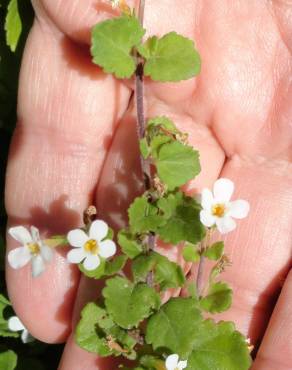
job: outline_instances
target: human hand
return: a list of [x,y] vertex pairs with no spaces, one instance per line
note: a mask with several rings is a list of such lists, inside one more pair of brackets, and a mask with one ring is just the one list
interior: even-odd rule
[[[189,191],[198,191],[204,186],[210,187],[219,176],[231,178],[236,184],[240,196],[251,203],[251,213],[248,220],[226,238],[226,247],[234,264],[223,277],[234,287],[234,307],[220,318],[234,320],[240,329],[256,343],[267,332],[253,369],[288,369],[292,359],[291,347],[287,340],[291,335],[291,276],[287,280],[269,328],[265,331],[278,293],[290,267],[291,250],[290,217],[291,199],[291,103],[291,27],[288,21],[291,11],[287,1],[262,2],[194,1],[160,1],[146,0],[145,26],[153,34],[162,34],[174,30],[194,39],[204,62],[199,78],[177,84],[164,84],[147,82],[145,91],[147,116],[168,115],[185,131],[190,133],[190,141],[200,151],[203,172],[189,187]],[[34,1],[37,17],[26,47],[20,79],[18,122],[12,145],[7,175],[6,203],[10,224],[34,224],[45,233],[53,234],[62,233],[81,224],[82,211],[91,203],[96,203],[100,217],[116,227],[125,221],[125,210],[134,196],[140,192],[138,150],[130,85],[106,75],[91,63],[88,51],[90,28],[100,20],[115,13],[105,2],[88,1],[86,5],[81,1]],[[50,342],[68,340],[59,370],[112,369],[116,366],[83,351],[74,344],[70,332],[84,303],[97,295],[97,289],[92,283],[82,278],[79,284],[79,274],[75,267],[69,266],[61,251],[40,278],[32,280],[28,267],[15,271],[7,267],[7,282],[10,296],[17,314],[35,337]]]

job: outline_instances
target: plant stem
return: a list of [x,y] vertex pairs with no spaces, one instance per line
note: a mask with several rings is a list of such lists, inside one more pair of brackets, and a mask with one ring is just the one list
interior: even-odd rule
[[139,20],[142,26],[143,26],[144,18],[145,1],[146,0],[140,0],[139,8],[138,17]]
[[196,283],[197,291],[197,295],[199,296],[201,295],[203,280],[203,274],[205,261],[205,257],[202,255],[201,254],[200,258],[197,275]]
[[[144,104],[144,71],[143,60],[137,56],[136,58],[137,62],[137,66],[135,76],[136,91],[135,95],[136,99],[137,121],[137,129],[139,141],[144,138],[146,125],[145,123]],[[144,190],[146,191],[151,188],[151,176],[150,163],[146,160],[140,155],[141,168],[143,174]],[[144,18],[145,0],[140,0],[138,16],[141,25],[143,26]]]
[[[144,104],[144,71],[143,60],[138,56],[136,57],[137,63],[135,78],[135,83],[136,87],[135,94],[136,101],[137,123],[137,131],[139,140],[143,139],[145,135],[146,125],[145,121]],[[151,177],[151,169],[149,161],[144,159],[140,153],[140,159],[142,172],[143,176],[144,190],[146,191],[151,189],[152,182]],[[138,18],[143,27],[144,18],[145,0],[140,0]],[[147,245],[148,243],[148,251],[154,250],[155,244],[155,235],[151,233],[148,238]],[[147,283],[151,286],[153,282],[153,278],[152,274],[147,276]]]
[[[136,90],[135,95],[136,99],[137,121],[137,128],[138,136],[139,140],[143,139],[145,134],[145,126],[144,103],[144,81],[143,66],[143,62],[137,58],[137,63],[136,76],[135,81],[136,79]],[[149,161],[145,160],[140,154],[141,169],[142,169],[144,188],[145,192],[151,188],[151,177],[150,166]]]
[[201,244],[200,257],[200,259],[197,274],[196,283],[197,291],[197,295],[200,297],[202,293],[203,287],[203,279],[205,262],[205,258],[203,254],[202,253],[208,248],[210,240],[211,232],[208,228],[206,234],[205,238]]

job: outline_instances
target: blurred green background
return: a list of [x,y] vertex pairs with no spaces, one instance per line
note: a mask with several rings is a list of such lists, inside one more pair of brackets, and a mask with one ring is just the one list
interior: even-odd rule
[[[63,345],[47,345],[37,341],[27,344],[23,344],[19,338],[12,337],[16,333],[9,333],[7,325],[7,319],[14,315],[12,307],[6,303],[3,297],[7,297],[4,268],[5,244],[5,234],[6,216],[4,204],[4,191],[5,175],[9,146],[16,120],[16,111],[18,80],[21,59],[25,43],[26,38],[33,21],[33,10],[29,0],[0,0],[0,370],[53,370],[57,368]],[[7,25],[7,14],[8,6],[10,6],[9,25]],[[8,43],[10,47],[7,44],[7,35],[5,29],[10,33],[10,42],[8,37]],[[15,48],[14,53],[10,50]]]

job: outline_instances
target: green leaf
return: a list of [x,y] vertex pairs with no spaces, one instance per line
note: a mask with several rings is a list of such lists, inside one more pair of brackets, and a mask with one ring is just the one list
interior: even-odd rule
[[173,140],[170,136],[164,135],[156,135],[158,136],[154,136],[150,143],[150,151],[153,158],[157,159],[159,155],[159,151],[164,144],[168,143],[173,141]]
[[188,359],[188,370],[248,370],[251,365],[251,360],[245,337],[237,331],[236,331],[233,323],[229,322],[220,322],[217,324],[210,320],[206,320],[197,328],[196,339],[193,343],[193,351]]
[[199,254],[197,249],[195,245],[191,244],[187,244],[183,249],[183,257],[185,261],[190,262],[196,262],[200,260],[200,254]]
[[91,271],[85,269],[82,263],[79,264],[79,268],[82,273],[86,276],[90,278],[99,279],[103,278],[107,276],[111,276],[115,274],[121,270],[124,266],[127,260],[127,256],[123,255],[120,255],[110,260],[106,260],[102,259],[100,264],[95,270],[91,270]]
[[220,282],[211,284],[207,296],[200,300],[200,306],[206,311],[212,313],[219,313],[225,311],[229,309],[232,303],[232,289],[226,283]]
[[120,246],[122,250],[128,257],[132,259],[142,253],[143,249],[142,250],[142,245],[133,237],[131,233],[130,233],[126,230],[121,230],[118,234],[118,243]]
[[99,279],[101,279],[104,275],[105,271],[105,267],[106,261],[103,259],[100,260],[100,265],[94,270],[87,270],[84,268],[83,263],[79,263],[79,265],[78,265],[81,272],[86,276],[90,278]]
[[99,329],[98,323],[106,316],[106,312],[95,304],[89,302],[81,312],[81,319],[76,329],[76,341],[79,346],[89,352],[97,353],[101,356],[108,356],[114,353],[108,346],[108,343],[105,337],[104,333],[99,333],[98,327]]
[[121,255],[117,256],[110,261],[106,261],[104,275],[107,276],[111,276],[117,273],[121,270],[122,270],[126,263],[128,258],[127,257],[126,255]]
[[196,338],[197,326],[202,320],[200,311],[197,307],[197,300],[190,298],[173,298],[161,307],[160,310],[149,319],[146,330],[146,342],[153,345],[154,350],[161,349],[166,349],[172,353],[176,353],[183,358],[188,356],[191,352],[193,348],[193,338]]
[[223,241],[219,241],[210,246],[209,248],[204,251],[203,255],[207,257],[208,259],[213,260],[219,260],[223,254],[224,248],[224,243]]
[[17,364],[17,357],[16,353],[11,350],[7,350],[7,351],[0,353],[0,369],[3,370],[14,370]]
[[193,41],[174,32],[171,32],[159,39],[155,36],[146,41],[146,42],[142,47],[138,46],[138,51],[146,60],[144,68],[144,72],[146,76],[150,76],[152,80],[165,82],[170,81],[174,82],[189,79],[199,74],[201,65],[200,57],[194,46]]
[[154,274],[154,279],[155,283],[160,285],[160,289],[163,290],[170,288],[175,288],[183,286],[185,282],[185,277],[183,271],[181,267],[175,263],[170,261],[167,257],[161,255],[155,252],[153,252],[147,256],[143,255],[138,257],[133,261],[132,268],[133,276],[136,282],[145,281],[148,273],[153,270]]
[[159,308],[160,304],[160,298],[156,291],[145,284],[139,284],[135,285],[128,280],[117,276],[111,279],[107,280],[106,285],[102,292],[105,299],[105,303],[106,307],[116,324],[126,329],[130,329],[138,326],[139,323],[150,315],[155,310]]
[[174,135],[180,133],[180,132],[175,125],[172,120],[165,116],[160,116],[149,119],[147,122],[147,132],[149,133],[150,137],[158,132],[165,133],[173,134]]
[[139,143],[140,151],[144,159],[147,159],[149,156],[151,152],[151,151],[148,145],[147,140],[145,137],[139,141]]
[[54,235],[49,238],[44,240],[45,244],[52,248],[60,247],[61,246],[66,246],[69,244],[66,236],[64,235]]
[[143,196],[135,199],[128,210],[129,220],[130,227],[132,232],[136,233],[140,233],[152,231],[156,230],[158,226],[162,225],[165,221],[163,217],[158,214],[158,208],[154,205],[149,203],[147,199]]
[[146,369],[160,370],[165,369],[165,361],[163,361],[160,359],[154,356],[150,355],[145,355],[140,358],[140,364]]
[[141,26],[137,18],[133,16],[124,16],[126,15],[120,17],[98,23],[93,29],[92,33],[91,48],[91,53],[93,57],[93,62],[103,68],[105,72],[114,74],[118,78],[130,78],[134,73],[136,68],[135,59],[131,54],[133,47],[139,44],[145,32],[145,31]]
[[0,336],[5,337],[12,337],[16,338],[20,336],[19,335],[17,332],[12,332],[8,327],[8,321],[4,316],[4,312],[6,308],[11,306],[10,302],[1,294],[0,295]]
[[127,334],[127,332],[118,327],[113,321],[104,308],[100,307],[94,303],[88,303],[81,313],[81,319],[76,329],[75,337],[79,346],[89,352],[96,353],[103,357],[111,355],[119,356],[121,354],[129,358],[135,358],[135,353],[133,349],[136,343],[134,339]]
[[177,141],[175,141],[170,143],[163,145],[160,150],[155,164],[156,164],[158,174],[161,180],[168,186],[169,190],[172,190],[182,185],[193,178],[200,173],[199,153],[189,146],[183,144]]
[[166,220],[164,224],[157,228],[157,232],[162,240],[168,243],[177,244],[182,241],[186,241],[195,244],[202,240],[205,235],[205,229],[201,223],[199,215],[200,213],[200,208],[197,202],[190,197],[185,196],[182,192],[178,191],[176,193],[172,193],[163,198],[158,201],[158,206],[163,213]]
[[7,13],[5,21],[6,41],[7,44],[13,52],[15,51],[22,31],[22,24],[18,8],[18,0],[11,0],[8,6]]

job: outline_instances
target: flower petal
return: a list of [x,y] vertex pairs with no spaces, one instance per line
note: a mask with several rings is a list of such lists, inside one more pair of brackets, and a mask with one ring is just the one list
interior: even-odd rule
[[244,218],[248,215],[250,208],[249,202],[248,202],[244,200],[235,200],[237,201],[230,202],[230,215],[235,218],[240,219]]
[[178,364],[178,369],[181,370],[185,369],[187,366],[187,361],[180,361]]
[[69,251],[67,255],[67,260],[71,263],[80,263],[85,257],[86,259],[86,253],[83,248],[77,248]]
[[85,260],[83,264],[84,268],[89,271],[95,270],[100,264],[100,260],[98,256],[96,255],[88,255]]
[[52,260],[53,256],[53,252],[52,248],[49,247],[43,243],[41,243],[40,246],[40,251],[41,255],[46,262],[50,262]]
[[23,267],[24,266],[31,260],[32,256],[29,250],[26,246],[23,246],[10,251],[8,254],[8,261],[11,267],[15,269],[18,269]]
[[201,204],[203,208],[204,209],[210,211],[214,200],[212,192],[208,189],[207,188],[203,189],[201,196]]
[[177,367],[179,358],[178,354],[173,354],[169,356],[168,356],[166,360],[165,365],[167,370],[173,370]]
[[74,247],[83,247],[83,246],[88,240],[88,236],[83,230],[79,229],[75,229],[75,230],[70,231],[67,236],[68,241],[71,246]]
[[8,232],[12,237],[18,241],[23,244],[31,243],[33,241],[32,238],[31,234],[29,232],[25,227],[21,226],[17,226],[15,227],[9,228]]
[[236,224],[234,220],[231,217],[227,216],[225,217],[216,219],[216,224],[219,231],[220,232],[223,234],[224,234],[228,233],[232,231],[236,228]]
[[41,255],[40,254],[32,258],[32,275],[34,278],[39,276],[44,272],[45,268],[45,264],[43,259]]
[[9,330],[13,331],[14,332],[20,331],[26,329],[20,320],[17,316],[14,316],[8,319],[8,326]]
[[105,241],[99,243],[99,252],[98,252],[100,256],[104,258],[108,258],[112,256],[116,253],[116,249],[117,251],[116,245],[113,241],[109,240],[105,240]]
[[34,341],[34,337],[26,330],[28,329],[24,329],[21,335],[21,338],[22,342],[26,344],[31,342]]
[[216,220],[215,216],[214,216],[209,212],[205,210],[201,210],[203,211],[200,211],[200,219],[201,223],[207,227],[210,227],[214,225]]
[[89,237],[98,241],[100,241],[106,237],[108,233],[108,226],[104,221],[100,220],[96,220],[91,224],[89,232]]
[[35,226],[31,226],[30,231],[31,229],[31,235],[34,242],[38,242],[40,240],[40,236],[39,231]]
[[221,202],[226,203],[224,202],[229,202],[233,193],[234,189],[234,183],[230,180],[225,178],[221,178],[216,181],[213,188],[214,196],[216,200],[216,202]]

